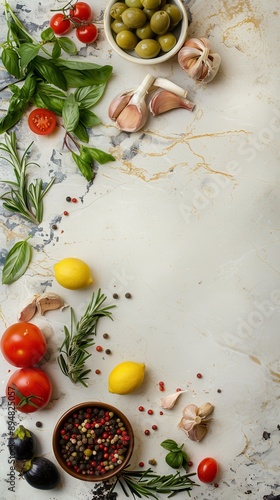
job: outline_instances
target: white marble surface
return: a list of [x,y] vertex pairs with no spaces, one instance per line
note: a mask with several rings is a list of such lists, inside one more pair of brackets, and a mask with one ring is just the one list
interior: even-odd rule
[[[57,181],[45,199],[44,221],[38,228],[0,208],[2,266],[7,252],[19,240],[32,234],[33,258],[27,273],[15,284],[1,287],[1,331],[17,320],[20,306],[35,293],[51,290],[62,295],[78,315],[83,313],[93,290],[101,287],[111,303],[114,291],[119,294],[113,322],[102,322],[97,342],[112,350],[111,357],[93,350],[88,364],[93,369],[89,388],[74,387],[61,373],[56,362],[56,351],[63,339],[63,324],[69,324],[69,310],[50,312],[43,318],[35,317],[34,321],[46,334],[51,359],[43,364],[54,384],[53,399],[45,410],[28,415],[18,414],[18,422],[35,431],[40,442],[40,453],[54,461],[51,441],[52,431],[59,416],[74,403],[90,400],[101,400],[117,406],[128,416],[135,430],[136,444],[131,465],[136,468],[141,461],[157,458],[157,472],[167,473],[161,441],[169,437],[183,444],[195,467],[202,458],[213,455],[219,463],[218,488],[200,483],[191,493],[192,500],[280,499],[279,466],[280,419],[279,414],[280,353],[279,328],[280,304],[279,211],[279,131],[280,127],[279,86],[279,2],[258,0],[192,0],[187,4],[190,18],[189,36],[209,36],[215,50],[223,56],[219,75],[208,86],[196,85],[179,67],[176,60],[156,67],[133,66],[112,53],[103,33],[102,20],[105,4],[99,1],[94,3],[101,35],[94,46],[80,48],[79,57],[102,64],[113,64],[114,71],[105,96],[95,109],[103,122],[92,133],[90,144],[113,153],[117,160],[100,168],[93,184],[88,185],[62,147],[63,130],[47,138],[35,137],[26,127],[26,118],[16,127],[23,147],[34,141],[32,153],[42,166],[40,171],[45,181],[55,173]],[[120,90],[137,86],[148,72],[158,76],[164,76],[189,89],[189,98],[197,104],[194,113],[178,110],[149,120],[142,131],[131,135],[119,132],[106,114],[110,101]],[[1,358],[1,439],[0,456],[1,500],[25,500],[35,493],[37,499],[93,500],[93,486],[62,474],[62,485],[54,490],[37,492],[17,477],[14,493],[8,490],[7,405],[4,396],[5,386],[12,367]],[[90,264],[95,280],[94,288],[74,292],[63,289],[54,281],[53,264],[65,256],[77,256]],[[129,396],[116,396],[107,391],[107,377],[112,367],[126,359],[145,362],[147,368],[145,382],[139,391]],[[215,405],[214,417],[209,433],[201,443],[190,442],[177,427],[183,407],[191,402],[199,405],[207,401]],[[43,4],[29,0],[19,4],[11,0],[11,5],[34,35],[47,26],[53,2],[46,0]],[[173,409],[159,416],[161,395],[174,392],[177,387],[188,390]],[[155,411],[153,417],[137,411],[140,404]],[[159,430],[146,437],[143,431],[155,422]],[[78,204],[66,204],[66,195],[78,197]],[[164,380],[167,392],[161,393],[157,387],[160,380]],[[7,94],[1,93],[1,110],[5,109]],[[107,330],[111,338],[105,342],[101,333]],[[40,430],[35,425],[37,419],[44,424]],[[126,291],[132,294],[131,301],[124,297]],[[52,223],[58,224],[58,231],[51,230]],[[93,372],[97,367],[103,372],[98,376]],[[69,217],[63,217],[63,210],[69,210]],[[203,374],[202,380],[195,377],[199,371]],[[182,500],[187,497],[180,493],[176,498]],[[263,431],[270,434],[264,440]]]

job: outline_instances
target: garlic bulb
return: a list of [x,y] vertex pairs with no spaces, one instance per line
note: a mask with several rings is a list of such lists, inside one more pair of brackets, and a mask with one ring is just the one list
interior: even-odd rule
[[187,405],[183,410],[183,416],[179,424],[179,428],[183,430],[188,436],[192,440],[198,442],[203,439],[207,432],[208,424],[210,420],[208,417],[212,413],[214,409],[213,405],[207,402],[200,407],[195,406],[197,405],[191,404]]
[[221,59],[220,55],[211,51],[211,42],[206,38],[191,38],[185,42],[184,46],[180,50],[178,54],[178,61],[180,65],[187,73],[193,79],[201,82],[208,83],[216,76],[221,63]]
[[183,97],[178,96],[174,93],[167,90],[158,90],[153,96],[149,104],[149,108],[151,112],[154,116],[158,115],[170,110],[179,108],[183,108],[191,111],[195,108],[195,104]]
[[141,129],[144,125],[148,117],[148,108],[146,102],[146,96],[148,91],[155,79],[153,76],[148,74],[140,85],[136,90],[125,92],[114,98],[109,107],[109,117],[114,120],[115,120],[117,125],[120,130],[128,132],[135,132]]

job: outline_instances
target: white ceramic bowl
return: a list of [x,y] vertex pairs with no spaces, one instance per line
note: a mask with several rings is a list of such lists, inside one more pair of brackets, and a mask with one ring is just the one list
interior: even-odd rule
[[126,60],[137,64],[148,65],[163,63],[170,59],[175,55],[176,55],[183,45],[186,39],[188,27],[188,17],[184,6],[181,0],[167,0],[167,3],[171,3],[177,6],[182,11],[182,19],[177,27],[174,29],[173,33],[177,39],[177,43],[169,52],[165,53],[161,52],[157,57],[148,59],[139,57],[135,51],[125,51],[118,46],[115,40],[115,36],[111,28],[112,19],[110,15],[111,6],[118,0],[109,0],[104,15],[104,24],[105,34],[109,43],[116,53]]

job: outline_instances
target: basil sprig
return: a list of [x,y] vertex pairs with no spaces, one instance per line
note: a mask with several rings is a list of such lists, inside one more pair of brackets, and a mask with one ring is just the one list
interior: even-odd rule
[[26,240],[20,241],[15,244],[8,253],[5,262],[2,274],[2,284],[11,284],[19,279],[25,272],[29,265],[32,255],[32,250],[27,240],[29,239],[28,237]]
[[183,449],[184,445],[183,443],[180,447],[174,440],[168,439],[161,443],[161,445],[164,449],[168,450],[168,452],[165,458],[166,463],[171,467],[175,469],[178,469],[182,467],[187,471],[188,469],[188,458],[187,454]]

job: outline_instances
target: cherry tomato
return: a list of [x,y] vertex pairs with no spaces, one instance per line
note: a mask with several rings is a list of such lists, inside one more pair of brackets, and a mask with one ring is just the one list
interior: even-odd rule
[[52,391],[52,384],[47,374],[42,369],[32,367],[34,368],[22,368],[15,371],[9,379],[6,388],[6,396],[9,401],[15,408],[17,410],[24,413],[31,413],[43,408],[47,405],[50,399]]
[[93,24],[89,24],[87,25],[78,27],[76,30],[76,35],[79,40],[83,43],[88,44],[92,43],[97,39],[98,35],[98,31],[97,27]]
[[17,367],[30,367],[38,363],[46,353],[46,341],[44,336],[40,329],[34,324],[26,322],[19,322],[12,325],[6,329],[1,338],[1,350],[4,357],[8,362]]
[[213,481],[215,478],[217,474],[218,470],[218,465],[215,459],[208,457],[207,457],[200,462],[197,469],[197,473],[199,480],[205,483],[209,483]]
[[50,20],[50,26],[53,30],[56,35],[62,35],[68,32],[71,28],[71,23],[69,19],[65,17],[63,13],[55,13]]
[[51,134],[54,130],[56,126],[56,115],[52,111],[42,108],[38,108],[33,110],[30,114],[28,118],[28,124],[30,129],[35,133],[39,135],[47,135]]
[[69,15],[71,19],[72,19],[74,23],[83,23],[91,21],[92,17],[92,12],[91,8],[87,3],[83,2],[77,2],[73,7],[73,9],[70,9]]

